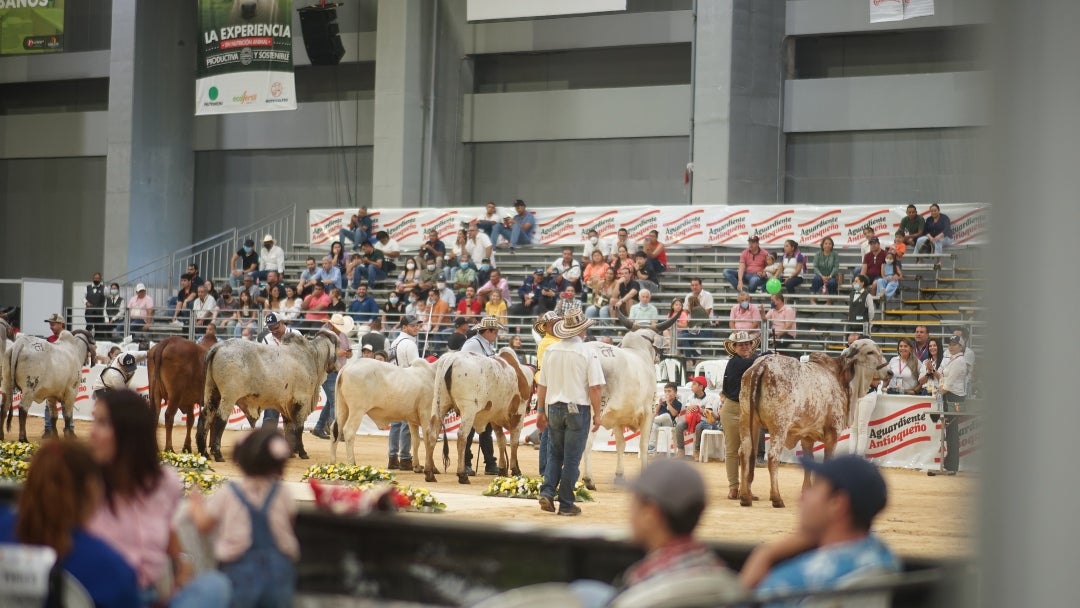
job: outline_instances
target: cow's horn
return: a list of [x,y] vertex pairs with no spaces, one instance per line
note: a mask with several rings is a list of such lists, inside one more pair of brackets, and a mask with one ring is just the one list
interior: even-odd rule
[[612,304],[611,306],[614,310],[620,323],[628,330],[633,331],[640,328],[639,326],[624,315],[619,307]]
[[657,322],[655,329],[656,333],[661,333],[671,327],[677,320],[679,316],[672,316],[667,319],[663,321]]

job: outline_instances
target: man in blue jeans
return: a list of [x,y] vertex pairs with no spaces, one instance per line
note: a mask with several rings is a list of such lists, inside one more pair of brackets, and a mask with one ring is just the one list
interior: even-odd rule
[[[331,317],[327,323],[329,329],[336,334],[338,342],[336,353],[337,359],[337,370],[343,369],[348,362],[352,355],[351,345],[349,335],[354,330],[354,322],[351,316],[335,313]],[[328,429],[332,429],[335,422],[335,390],[338,371],[328,373],[322,387],[326,397],[326,402],[312,431],[312,435],[324,439],[331,439]]]
[[532,243],[536,221],[534,214],[527,211],[525,202],[519,199],[514,204],[516,214],[511,219],[510,226],[495,224],[492,229],[492,242],[494,247],[498,245],[500,235],[506,239],[512,252],[520,245]]
[[537,399],[538,409],[537,428],[542,431],[547,428],[549,436],[549,450],[543,485],[540,491],[539,501],[542,512],[555,512],[555,495],[558,490],[559,515],[572,516],[580,514],[582,509],[574,504],[574,489],[579,477],[579,465],[585,449],[590,428],[594,431],[599,428],[601,397],[605,379],[597,351],[588,348],[581,338],[595,321],[586,317],[580,308],[574,308],[552,326],[552,334],[560,340],[548,347],[539,375]]
[[751,294],[766,283],[764,270],[768,254],[764,249],[760,248],[758,235],[751,235],[748,240],[748,248],[740,253],[738,269],[725,269],[724,274],[726,279],[736,291],[746,291]]
[[370,238],[373,226],[372,218],[368,216],[366,207],[360,207],[357,214],[352,216],[347,227],[340,228],[339,237],[344,247],[346,237],[353,241],[353,250],[359,249],[364,242],[368,242]]

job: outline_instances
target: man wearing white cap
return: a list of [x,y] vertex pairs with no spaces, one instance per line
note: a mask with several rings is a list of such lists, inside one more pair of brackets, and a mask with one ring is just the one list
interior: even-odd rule
[[136,294],[130,298],[127,304],[130,321],[130,328],[133,333],[144,329],[150,322],[153,315],[154,301],[147,293],[146,286],[142,283],[138,283],[135,288]]
[[337,356],[337,371],[328,373],[322,387],[326,397],[326,402],[312,431],[312,435],[324,439],[330,439],[330,434],[325,429],[335,421],[335,411],[334,407],[335,389],[338,372],[345,367],[352,354],[349,336],[354,327],[354,321],[350,316],[334,313],[327,322],[326,328],[334,332],[337,336],[338,344],[336,352]]
[[[419,332],[421,321],[416,315],[408,314],[401,319],[401,331],[391,344],[389,353],[390,361],[399,367],[408,367],[420,357],[416,336]],[[388,443],[389,453],[388,469],[412,470],[411,447],[411,434],[407,423],[403,421],[395,421],[390,423],[390,431]]]
[[[302,337],[302,334],[297,330],[289,327],[284,323],[282,323],[276,313],[270,312],[265,316],[264,323],[267,331],[263,332],[256,341],[259,343],[275,346],[280,346],[289,336]],[[265,409],[263,412],[263,424],[273,423],[275,426],[280,418],[280,412],[275,409]]]
[[[490,357],[495,354],[494,344],[498,337],[499,330],[506,328],[499,324],[495,317],[485,316],[479,323],[472,328],[476,334],[466,340],[461,349],[462,353],[472,353],[483,356]],[[489,423],[480,434],[479,441],[479,446],[485,462],[485,475],[498,475],[498,468],[493,449],[492,432],[492,427]],[[469,434],[466,445],[466,467],[468,474],[474,474],[471,465],[471,446],[476,429],[469,429]]]
[[264,251],[259,254],[259,270],[253,274],[261,281],[266,281],[269,272],[274,271],[280,275],[285,272],[285,257],[284,252],[281,247],[276,245],[273,235],[267,234],[263,240]]

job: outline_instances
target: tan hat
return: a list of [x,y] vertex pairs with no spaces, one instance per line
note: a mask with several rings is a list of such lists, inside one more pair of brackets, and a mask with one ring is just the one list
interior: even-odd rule
[[576,336],[582,332],[595,324],[595,321],[586,317],[580,307],[576,307],[567,311],[564,317],[555,323],[552,328],[552,335],[560,339],[567,339]]
[[492,329],[505,330],[505,327],[501,325],[495,317],[491,316],[486,316],[481,319],[479,323],[472,327],[472,330],[480,332]]
[[730,356],[735,356],[736,352],[733,347],[737,344],[748,342],[752,344],[751,349],[753,350],[757,348],[760,342],[760,338],[744,330],[740,330],[731,333],[728,338],[724,340],[724,348]]
[[343,315],[340,313],[334,313],[329,320],[330,325],[343,334],[348,335],[354,330],[354,321],[351,316]]
[[552,323],[560,319],[559,315],[553,311],[546,312],[534,322],[533,327],[536,332],[542,336],[547,334],[547,332],[544,328],[545,325]]
[[263,241],[264,243],[268,242],[272,242],[275,240],[273,236],[269,234],[268,234],[264,236]]
[[50,323],[58,323],[65,324],[65,320],[61,315],[57,313],[53,313],[50,317],[45,320],[45,322]]

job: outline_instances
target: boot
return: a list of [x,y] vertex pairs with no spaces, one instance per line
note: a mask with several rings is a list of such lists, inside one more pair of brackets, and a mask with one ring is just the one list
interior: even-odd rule
[[399,460],[397,456],[390,456],[389,461],[387,467],[388,470],[395,470],[399,469]]
[[399,466],[399,470],[404,471],[413,472],[413,462],[412,458],[405,458],[400,460]]

